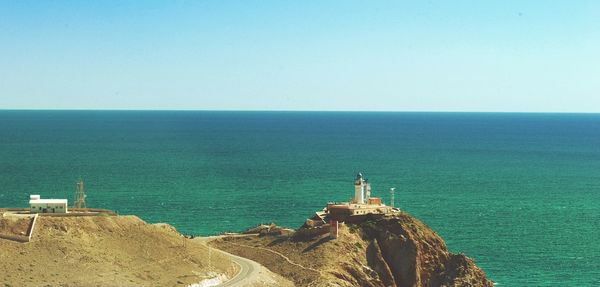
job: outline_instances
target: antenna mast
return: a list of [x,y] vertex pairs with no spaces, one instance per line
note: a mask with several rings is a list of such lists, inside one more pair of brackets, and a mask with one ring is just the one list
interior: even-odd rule
[[75,197],[74,204],[74,208],[87,208],[86,201],[85,201],[84,184],[82,179],[81,179],[77,182],[76,187]]
[[391,203],[390,206],[393,207],[394,207],[395,199],[395,188],[390,188],[391,199]]

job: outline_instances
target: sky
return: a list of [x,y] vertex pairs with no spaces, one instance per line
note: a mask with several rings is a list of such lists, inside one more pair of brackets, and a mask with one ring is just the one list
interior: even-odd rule
[[0,109],[146,109],[221,110],[302,110],[423,111],[533,112],[600,112],[600,1],[297,1],[23,1],[1,0],[0,5]]

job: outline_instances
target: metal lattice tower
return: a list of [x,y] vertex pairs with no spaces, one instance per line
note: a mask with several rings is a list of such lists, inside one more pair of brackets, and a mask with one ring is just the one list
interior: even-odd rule
[[87,208],[86,202],[85,199],[86,197],[84,191],[84,185],[83,180],[80,179],[77,183],[76,186],[75,198],[74,203],[74,208]]
[[391,199],[391,203],[390,206],[393,207],[394,207],[395,199],[395,188],[390,188]]

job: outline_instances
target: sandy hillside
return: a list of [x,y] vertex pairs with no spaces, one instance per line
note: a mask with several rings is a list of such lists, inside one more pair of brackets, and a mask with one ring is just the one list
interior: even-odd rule
[[[209,255],[206,246],[193,243],[183,237],[168,225],[149,225],[134,216],[60,217],[49,217],[43,216],[38,219],[31,242],[23,243],[0,239],[0,281],[6,286],[184,286],[197,282],[215,273],[225,274],[231,277],[236,271],[236,266],[227,258],[220,254],[211,254],[211,263],[208,262]],[[3,222],[3,229],[12,230],[7,222]],[[19,225],[13,232],[19,232],[23,227]]]

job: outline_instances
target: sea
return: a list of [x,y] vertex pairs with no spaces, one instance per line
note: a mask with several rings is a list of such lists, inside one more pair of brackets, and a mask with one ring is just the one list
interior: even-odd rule
[[162,111],[46,111],[0,110],[0,207],[27,207],[29,194],[39,194],[44,198],[68,198],[72,203],[78,179],[84,180],[88,207],[107,208],[122,214],[136,215],[150,223],[165,222],[190,235],[210,235],[230,231],[240,231],[258,224],[274,222],[295,229],[329,201],[346,201],[353,196],[353,178],[361,171],[372,185],[374,195],[390,205],[390,188],[396,187],[394,205],[423,221],[442,237],[451,251],[468,255],[500,286],[600,286],[600,114],[330,112]]

